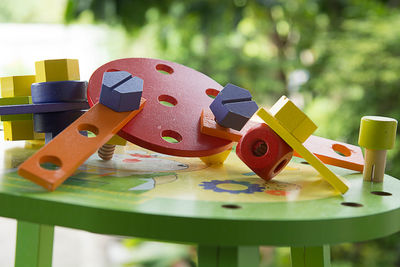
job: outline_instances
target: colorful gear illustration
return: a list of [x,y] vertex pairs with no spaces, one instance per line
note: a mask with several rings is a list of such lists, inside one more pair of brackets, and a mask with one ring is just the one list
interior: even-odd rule
[[[266,189],[265,188],[257,184],[253,184],[249,182],[245,181],[224,180],[213,180],[208,182],[203,182],[198,186],[202,186],[204,190],[212,190],[219,193],[225,192],[233,194],[241,194],[239,193],[251,194],[255,192],[262,192]],[[236,184],[240,185],[247,186],[247,189],[241,190],[231,190],[220,188],[217,186],[221,184]]]

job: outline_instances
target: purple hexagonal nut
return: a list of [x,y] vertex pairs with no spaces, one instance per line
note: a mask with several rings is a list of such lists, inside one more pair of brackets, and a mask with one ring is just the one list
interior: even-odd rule
[[142,94],[143,90],[143,80],[138,77],[134,77],[129,73],[125,71],[117,71],[113,72],[105,72],[103,75],[102,87],[99,102],[104,105],[114,110],[114,111],[121,112],[137,110],[139,108]]

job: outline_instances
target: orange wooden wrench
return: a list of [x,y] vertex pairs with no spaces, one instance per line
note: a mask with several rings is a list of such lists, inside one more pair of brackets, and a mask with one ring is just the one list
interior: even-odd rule
[[[123,112],[117,112],[99,103],[95,105],[89,110],[58,135],[50,142],[22,164],[19,167],[18,174],[42,186],[48,190],[53,191],[64,181],[88,158],[94,153],[114,135],[127,123],[142,110],[146,100],[142,98],[138,110]],[[88,137],[80,134],[80,131],[90,131],[96,135],[95,137]],[[57,166],[57,169],[47,169],[45,163],[51,163]]]

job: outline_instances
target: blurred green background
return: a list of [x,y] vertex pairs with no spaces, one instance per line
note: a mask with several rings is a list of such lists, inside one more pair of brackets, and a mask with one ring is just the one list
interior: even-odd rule
[[[23,0],[1,0],[0,5],[0,60],[1,76],[33,73],[33,64],[36,59],[72,57],[80,59],[82,78],[89,79],[91,73],[100,65],[116,58],[133,57],[153,57],[174,61],[201,71],[223,85],[230,82],[250,90],[260,105],[271,106],[282,94],[286,95],[302,108],[319,127],[315,134],[325,137],[350,143],[357,144],[360,118],[365,115],[376,115],[400,118],[400,0],[285,0],[221,0],[189,1],[167,0],[163,1],[93,0],[45,0],[28,2]],[[340,244],[332,247],[333,266],[400,266],[400,235],[395,235],[384,239],[356,244]],[[177,246],[174,251],[158,257],[126,262],[126,266],[191,266],[196,259],[192,247]],[[289,249],[261,248],[263,259],[262,266],[289,266]],[[387,173],[400,178],[400,152],[398,139],[396,147],[388,153]],[[124,241],[125,247],[130,250],[143,249],[145,242],[133,239]]]

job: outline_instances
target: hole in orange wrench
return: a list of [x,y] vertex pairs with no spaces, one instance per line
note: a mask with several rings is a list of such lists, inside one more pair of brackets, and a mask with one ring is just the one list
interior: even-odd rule
[[207,90],[205,91],[207,95],[208,96],[213,99],[215,99],[215,98],[219,93],[219,91],[215,89],[211,88],[207,88],[209,89],[205,89]]
[[169,66],[164,64],[157,64],[156,66],[156,70],[161,73],[164,74],[171,74],[175,71]]
[[176,106],[178,102],[177,101],[174,97],[167,95],[160,95],[158,98],[159,103],[165,106],[171,107]]
[[287,161],[286,159],[285,159],[281,161],[276,168],[275,167],[274,173],[276,173],[280,172],[285,165],[286,165]]
[[352,153],[350,149],[343,145],[339,144],[334,144],[333,143],[332,148],[336,153],[340,155],[340,156],[347,157],[351,156]]
[[99,133],[99,129],[95,126],[90,124],[82,124],[78,126],[78,132],[83,136],[90,138],[96,137]]
[[39,163],[42,168],[48,170],[57,170],[62,166],[61,161],[58,157],[54,156],[44,156],[40,158]]
[[257,140],[252,147],[252,149],[253,155],[257,157],[261,157],[265,155],[268,151],[268,146],[264,141],[260,140]]
[[179,133],[172,130],[164,130],[161,134],[162,138],[167,142],[172,143],[178,143],[182,141],[182,137]]

